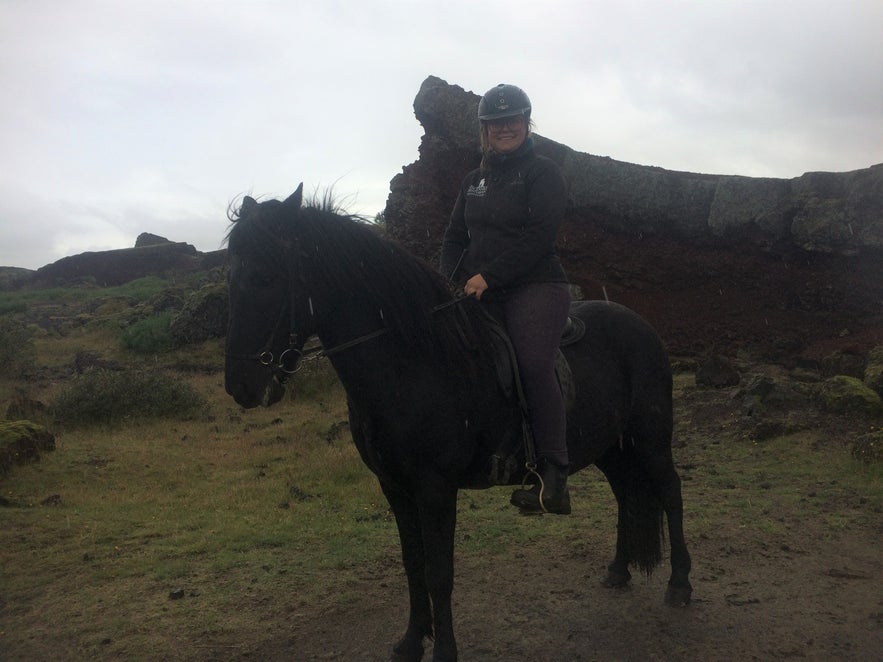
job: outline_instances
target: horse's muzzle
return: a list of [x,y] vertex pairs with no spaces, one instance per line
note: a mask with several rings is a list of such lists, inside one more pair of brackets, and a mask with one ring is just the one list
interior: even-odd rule
[[285,390],[284,385],[273,371],[268,370],[265,366],[245,365],[241,361],[228,359],[225,372],[225,391],[233,397],[237,404],[245,408],[253,408],[259,406],[267,407],[273,405],[283,397]]

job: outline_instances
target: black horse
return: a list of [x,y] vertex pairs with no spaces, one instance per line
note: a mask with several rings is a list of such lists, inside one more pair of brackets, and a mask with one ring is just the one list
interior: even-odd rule
[[[318,205],[302,206],[302,185],[286,201],[244,199],[228,235],[230,318],[226,345],[225,390],[243,407],[267,406],[281,399],[285,378],[297,369],[306,339],[316,335],[348,394],[351,433],[362,459],[376,475],[397,521],[410,597],[410,612],[406,632],[392,650],[395,660],[421,660],[424,637],[434,637],[434,661],[457,659],[451,605],[457,492],[464,487],[491,487],[488,468],[501,448],[520,448],[523,435],[520,403],[503,389],[494,358],[492,326],[475,299],[454,299],[444,278],[422,261],[378,235],[369,225]],[[620,305],[603,302],[577,302],[570,313],[585,323],[586,333],[582,341],[562,349],[575,379],[575,399],[568,413],[568,443],[573,472],[595,463],[607,477],[619,506],[616,554],[602,583],[619,587],[630,581],[630,564],[648,573],[662,561],[663,513],[667,517],[672,570],[665,598],[669,604],[682,605],[690,602],[690,559],[683,536],[681,487],[671,454],[672,410],[670,364],[659,337],[642,318]],[[508,477],[510,485],[522,482],[523,470]]]

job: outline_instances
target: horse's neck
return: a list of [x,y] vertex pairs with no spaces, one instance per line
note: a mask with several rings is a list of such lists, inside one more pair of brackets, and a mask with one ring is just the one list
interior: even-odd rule
[[317,332],[322,343],[326,349],[352,341],[383,328],[383,320],[382,313],[377,307],[368,305],[355,291],[347,294],[330,293],[323,296],[313,297],[314,313],[317,323]]

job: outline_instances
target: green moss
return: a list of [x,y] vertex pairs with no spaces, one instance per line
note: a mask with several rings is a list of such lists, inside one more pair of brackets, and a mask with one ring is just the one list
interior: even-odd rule
[[820,406],[830,413],[847,414],[853,413],[874,416],[883,415],[883,403],[879,394],[867,386],[859,379],[843,375],[838,375],[821,382],[816,389],[816,393]]
[[883,346],[877,346],[869,353],[864,375],[864,384],[883,397]]
[[43,427],[30,421],[24,420],[16,421],[0,421],[0,475],[7,473],[12,466],[26,461],[39,459],[40,453],[44,451],[52,451],[55,447],[55,437]]

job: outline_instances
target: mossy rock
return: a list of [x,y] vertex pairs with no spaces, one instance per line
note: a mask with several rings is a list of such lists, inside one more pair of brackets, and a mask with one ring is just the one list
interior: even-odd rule
[[28,420],[19,420],[17,421],[0,421],[0,476],[5,475],[14,465],[39,459],[41,452],[55,450],[55,437],[44,427]]
[[718,355],[711,355],[704,360],[698,367],[696,371],[696,384],[700,386],[707,386],[715,388],[722,388],[739,385],[740,381],[740,375],[734,362],[726,357]]
[[823,358],[820,363],[820,369],[823,377],[830,377],[840,375],[845,375],[859,379],[863,379],[866,361],[864,356],[860,354],[852,352],[847,352],[837,351]]
[[864,375],[864,384],[883,397],[883,346],[877,346],[869,353]]
[[172,320],[170,326],[170,333],[173,339],[178,345],[197,344],[211,338],[223,337],[226,333],[228,313],[228,297],[226,281],[208,285],[195,292],[187,301],[182,309]]
[[827,412],[838,414],[865,414],[871,416],[878,416],[883,415],[883,401],[878,393],[867,386],[859,379],[844,375],[838,375],[825,380],[817,385],[815,392],[820,406]]
[[52,415],[48,407],[41,401],[35,400],[23,395],[16,395],[11,400],[7,408],[5,416],[5,421],[20,421],[25,420],[41,424],[46,424],[50,423],[52,419]]

